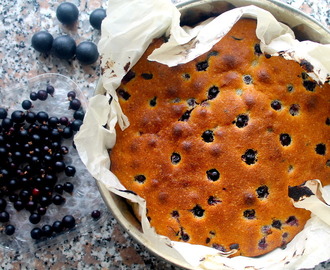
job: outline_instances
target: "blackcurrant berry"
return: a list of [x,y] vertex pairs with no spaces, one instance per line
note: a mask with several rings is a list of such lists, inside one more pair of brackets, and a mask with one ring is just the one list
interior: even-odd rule
[[41,238],[42,236],[42,230],[39,228],[33,228],[31,231],[30,236],[31,234],[31,238],[37,240]]
[[8,222],[10,218],[10,216],[8,212],[6,211],[1,211],[0,214],[0,222]]
[[43,53],[47,53],[51,51],[53,41],[53,37],[49,32],[45,31],[41,31],[39,32],[38,32],[33,35],[31,40],[32,46],[36,51]]
[[62,222],[64,227],[70,229],[74,227],[75,227],[76,223],[75,218],[71,215],[67,215],[63,217]]
[[54,92],[55,92],[55,88],[51,85],[47,85],[46,90],[46,91],[49,95],[53,96]]
[[37,98],[42,101],[45,101],[47,99],[48,95],[47,91],[45,90],[39,90],[37,93]]
[[106,16],[106,10],[102,8],[97,8],[99,9],[95,9],[90,15],[89,20],[92,27],[98,30],[102,29],[101,28],[101,24],[103,20]]
[[77,46],[76,51],[76,56],[79,62],[84,65],[89,65],[95,63],[99,56],[98,50],[96,44],[90,41],[83,41]]
[[37,213],[32,213],[29,218],[29,220],[32,224],[36,224],[40,222],[41,218],[41,216]]
[[15,232],[15,226],[14,226],[10,224],[9,224],[5,226],[5,234],[8,235],[13,235]]
[[73,110],[79,110],[81,106],[81,104],[80,100],[75,98],[76,99],[71,100],[70,103],[69,108]]
[[68,193],[72,193],[74,189],[74,185],[70,182],[67,182],[63,184],[63,188],[65,192],[66,191]]
[[21,105],[24,110],[29,110],[32,106],[32,102],[29,100],[24,100]]
[[48,237],[52,236],[53,230],[52,226],[45,224],[47,225],[45,225],[41,228],[42,234],[43,236]]
[[36,101],[38,98],[38,94],[37,93],[33,91],[33,92],[30,93],[30,98],[32,101]]
[[52,226],[53,231],[57,233],[61,233],[59,232],[63,231],[64,227],[62,222],[60,221],[55,221]]
[[6,109],[2,108],[0,108],[0,119],[5,119],[6,118],[8,113]]
[[77,6],[72,3],[68,2],[63,2],[57,7],[56,12],[56,16],[57,18],[61,23],[69,25],[70,24],[74,23],[78,19],[79,11],[77,7]]
[[94,220],[95,218],[95,220],[100,218],[101,214],[102,213],[98,210],[94,210],[93,212],[92,210],[91,216]]
[[71,37],[67,35],[63,35],[58,37],[53,41],[53,44],[52,51],[55,56],[61,59],[69,60],[70,59],[75,55],[76,51],[76,45],[75,40]]
[[66,176],[73,177],[75,175],[76,171],[76,170],[74,166],[69,166],[71,165],[67,166],[66,165],[65,172]]

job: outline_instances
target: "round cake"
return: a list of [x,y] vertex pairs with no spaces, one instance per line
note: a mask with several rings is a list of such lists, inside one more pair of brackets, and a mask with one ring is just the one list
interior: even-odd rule
[[320,179],[323,185],[330,184],[330,105],[330,84],[319,85],[308,76],[309,63],[298,63],[262,53],[255,33],[256,21],[251,19],[242,19],[209,51],[189,63],[171,67],[147,60],[147,56],[165,41],[161,38],[153,42],[138,63],[127,73],[117,91],[122,109],[131,125],[123,131],[117,128],[117,143],[110,152],[111,170],[128,190],[132,191],[146,200],[148,220],[157,233],[168,237],[172,240],[208,246],[224,251],[237,250],[236,255],[259,256],[279,247],[283,247],[303,228],[310,215],[310,211],[295,208],[289,195],[289,189],[312,179]]

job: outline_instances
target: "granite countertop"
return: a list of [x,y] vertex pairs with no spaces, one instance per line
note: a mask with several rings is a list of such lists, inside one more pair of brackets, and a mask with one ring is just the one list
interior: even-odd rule
[[[47,1],[35,0],[2,0],[0,7],[0,17],[1,21],[0,34],[0,69],[1,73],[0,91],[4,91],[8,87],[19,82],[43,73],[60,73],[69,77],[77,83],[87,97],[91,97],[100,73],[99,65],[81,66],[76,59],[68,61],[59,60],[51,56],[38,53],[31,46],[31,38],[34,33],[45,28],[56,37],[62,34],[70,34],[78,43],[87,39],[97,43],[100,37],[100,32],[92,28],[89,23],[89,15],[94,9],[107,6],[107,0],[73,0],[69,1],[77,5],[80,11],[78,23],[70,27],[63,26],[56,18],[55,14],[56,8],[61,1],[51,0]],[[48,245],[29,252],[15,251],[8,249],[0,249],[0,269],[139,269],[180,269],[151,254],[145,248],[134,241],[121,227],[108,211],[106,207],[102,201],[100,208],[103,216],[98,222],[92,223],[84,229],[60,238]],[[330,29],[330,0],[281,0],[310,15]],[[330,268],[330,261],[316,267],[317,269]],[[173,2],[182,2],[177,0]]]

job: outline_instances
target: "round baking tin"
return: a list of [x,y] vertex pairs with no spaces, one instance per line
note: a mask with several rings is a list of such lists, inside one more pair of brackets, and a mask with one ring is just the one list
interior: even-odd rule
[[[297,10],[286,4],[272,0],[192,0],[176,4],[181,14],[181,21],[183,25],[192,25],[212,16],[216,16],[233,8],[251,5],[255,5],[268,11],[279,21],[289,26],[294,32],[297,39],[301,41],[306,40],[310,40],[325,44],[330,43],[330,31],[323,26],[311,17],[298,10]],[[97,181],[98,188],[104,201],[116,219],[130,235],[139,243],[144,246],[152,253],[177,266],[188,269],[192,268],[184,261],[180,261],[163,253],[162,250],[151,247],[148,238],[143,234],[140,222],[136,218],[131,208],[122,197],[112,193],[107,190],[106,186],[99,181]]]

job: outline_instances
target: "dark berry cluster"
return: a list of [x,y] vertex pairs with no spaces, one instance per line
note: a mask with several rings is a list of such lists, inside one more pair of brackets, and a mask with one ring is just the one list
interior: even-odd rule
[[[42,53],[48,53],[52,52],[53,55],[61,59],[72,59],[75,55],[79,62],[85,65],[93,64],[98,59],[99,55],[96,44],[90,41],[83,41],[77,46],[75,41],[70,35],[62,35],[55,38],[47,31],[43,30],[34,34],[31,41],[34,49]],[[56,14],[57,19],[62,23],[66,25],[71,25],[77,21],[79,13],[77,6],[69,2],[63,2],[57,7]],[[102,21],[106,16],[106,10],[99,8],[91,12],[89,20],[93,28],[100,30]]]
[[[22,110],[15,110],[9,115],[7,109],[0,107],[0,222],[4,224],[4,232],[8,235],[15,234],[15,226],[9,223],[11,214],[6,210],[8,204],[12,204],[17,213],[22,210],[30,212],[29,221],[33,224],[38,224],[47,212],[47,208],[52,204],[61,205],[66,202],[65,194],[73,194],[74,186],[69,179],[76,175],[76,168],[68,163],[65,158],[69,151],[68,147],[62,143],[73,138],[73,134],[79,130],[84,118],[84,112],[81,108],[81,102],[73,91],[68,92],[68,98],[70,102],[70,109],[74,111],[72,120],[66,116],[59,117],[49,116],[46,111],[33,111],[33,101],[38,100],[44,101],[50,96],[54,95],[55,91],[54,86],[48,85],[45,90],[33,91],[30,95],[30,100],[24,100],[21,105]],[[41,228],[34,228],[31,232],[31,238],[36,239],[51,236],[66,229],[72,229],[75,225],[75,220],[73,216],[67,215],[60,221],[55,221],[53,225],[45,225]],[[59,183],[59,174],[65,175],[65,183]]]

